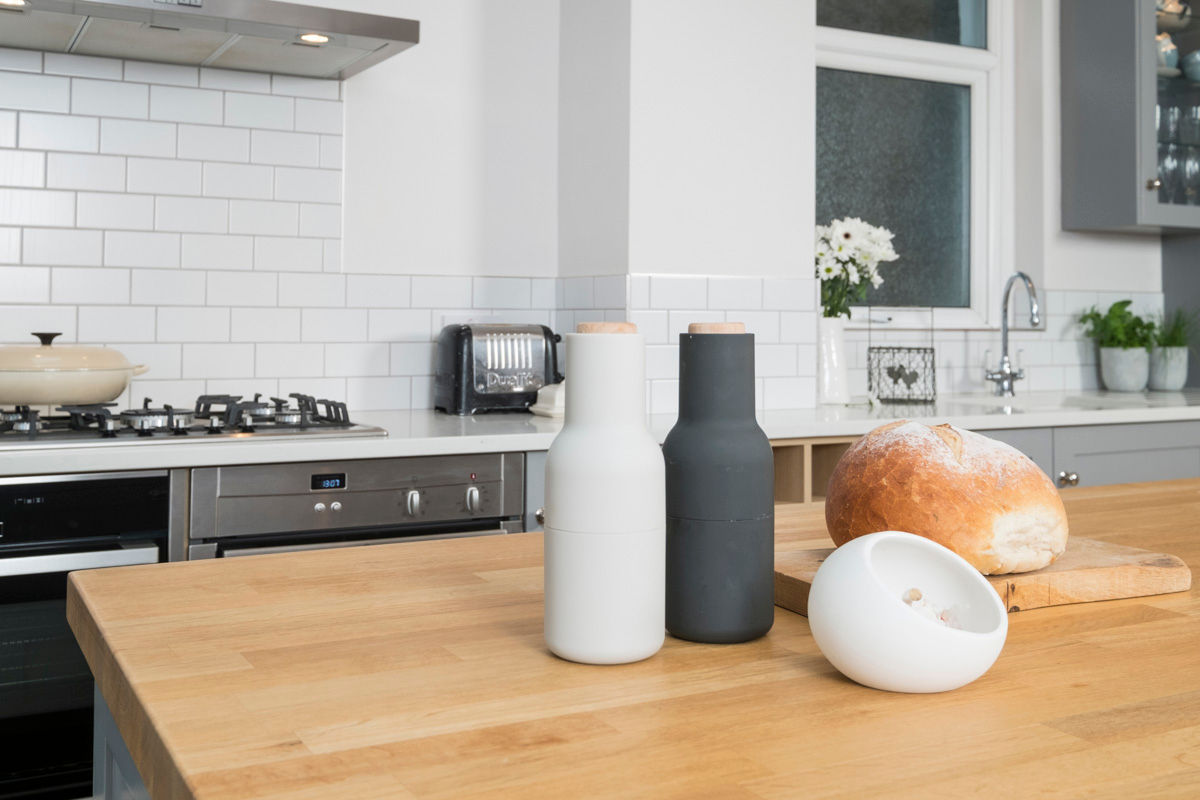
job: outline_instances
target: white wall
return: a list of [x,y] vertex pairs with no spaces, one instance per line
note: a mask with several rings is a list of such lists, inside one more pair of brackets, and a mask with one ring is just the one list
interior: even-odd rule
[[814,215],[815,104],[814,3],[785,0],[755,0],[733,4],[722,0],[639,0],[632,5],[630,165],[630,272],[795,277],[810,274]]

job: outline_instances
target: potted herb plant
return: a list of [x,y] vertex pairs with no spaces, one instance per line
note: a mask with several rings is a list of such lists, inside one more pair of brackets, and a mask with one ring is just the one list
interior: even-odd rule
[[1154,345],[1150,352],[1149,379],[1149,389],[1157,391],[1177,391],[1183,388],[1187,380],[1188,364],[1188,353],[1191,339],[1196,327],[1196,315],[1177,309],[1167,317],[1156,330]]
[[1094,306],[1081,315],[1080,322],[1086,326],[1085,334],[1096,342],[1100,350],[1100,363],[1101,379],[1108,390],[1122,392],[1139,392],[1146,388],[1149,376],[1150,350],[1155,340],[1155,323],[1139,316],[1130,311],[1131,300],[1123,300],[1112,304],[1104,315]]

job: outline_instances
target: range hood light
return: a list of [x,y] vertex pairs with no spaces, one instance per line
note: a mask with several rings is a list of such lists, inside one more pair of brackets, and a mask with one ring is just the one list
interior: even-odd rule
[[[327,43],[331,40],[329,36],[321,33],[310,32],[299,35],[300,41],[310,45],[322,45]],[[24,0],[17,0],[23,4]],[[5,0],[0,0],[0,2],[5,2]]]
[[0,7],[7,8],[22,8],[28,5],[27,0],[0,0]]

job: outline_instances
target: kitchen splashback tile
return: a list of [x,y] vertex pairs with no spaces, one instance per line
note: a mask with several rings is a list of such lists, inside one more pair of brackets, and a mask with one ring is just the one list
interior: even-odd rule
[[155,229],[160,230],[193,233],[226,233],[230,227],[230,212],[229,201],[222,199],[161,196],[156,198],[155,213]]
[[25,111],[68,112],[70,108],[70,79],[63,77],[42,75],[13,71],[0,72],[0,107]]
[[341,307],[346,305],[346,276],[333,274],[319,273],[288,275],[282,277],[279,286],[279,306],[295,306],[304,308],[317,307]]
[[23,236],[22,263],[36,265],[93,266],[101,265],[103,235],[100,231],[86,230],[29,228]]
[[406,276],[374,275],[347,275],[346,280],[346,305],[352,307],[375,308],[407,308],[410,304],[410,278]]
[[0,154],[0,185],[19,187],[40,188],[45,186],[45,154],[34,151],[2,150]]
[[473,279],[472,306],[476,308],[511,309],[530,308],[531,280],[524,278],[490,278],[478,277]]
[[199,302],[204,302],[206,297],[205,274],[198,272],[166,269],[132,269],[131,301],[135,304],[163,306],[176,305],[194,305]]
[[394,343],[390,345],[390,374],[395,375],[405,375],[409,376],[430,375],[434,374],[437,347],[435,342],[413,342],[411,343]]
[[5,110],[0,110],[0,147],[16,147],[17,119],[17,113]]
[[125,61],[124,80],[131,81],[182,86],[198,86],[198,67],[160,63],[132,61]]
[[125,158],[120,156],[60,153],[46,153],[47,165],[46,185],[50,188],[95,190],[100,191],[123,191],[125,187]]
[[127,306],[79,306],[78,311],[78,338],[79,342],[102,343],[115,341],[148,342],[155,342],[156,328],[155,308],[149,307]]
[[108,342],[107,345],[121,351],[131,363],[148,367],[147,376],[156,379],[171,379],[180,378],[182,358],[182,344],[163,344],[139,342]]
[[208,305],[231,306],[276,306],[278,295],[278,273],[260,273],[240,271],[211,271],[206,272],[207,278],[207,290],[206,301]]
[[264,308],[232,308],[231,313],[231,341],[268,342],[298,342],[300,338],[300,309]]
[[254,236],[253,255],[254,269],[294,272],[318,272],[322,270],[324,248],[322,240],[309,238]]
[[320,162],[320,138],[317,134],[284,132],[263,130],[252,130],[251,135],[251,159],[254,163],[287,166],[318,167]]
[[276,167],[275,172],[275,199],[303,201],[318,203],[339,203],[341,199],[341,174],[339,170],[332,170],[290,167]]
[[149,87],[143,84],[125,83],[109,80],[95,80],[77,77],[71,84],[71,114],[138,119],[147,119],[149,114]]
[[0,264],[19,264],[21,260],[21,229],[13,227],[0,227]]
[[442,308],[467,307],[471,306],[472,286],[471,277],[445,276],[429,276],[413,275],[412,280],[412,307],[417,308]]
[[298,204],[270,201],[232,200],[229,204],[229,233],[259,234],[269,236],[295,236],[298,232]]
[[342,134],[343,116],[343,108],[340,102],[324,100],[306,99],[296,99],[295,104],[295,130],[300,131],[338,135]]
[[201,67],[199,78],[200,87],[205,88],[246,92],[270,93],[270,75],[265,73],[251,72]]
[[21,113],[19,121],[19,139],[22,149],[34,149],[85,152],[97,152],[100,142],[100,121],[93,117],[81,117],[28,113]]
[[103,119],[100,123],[100,151],[104,153],[123,155],[136,155],[171,158],[176,155],[177,126],[173,123],[109,119]]
[[38,51],[12,48],[0,47],[0,71],[5,70],[38,73],[43,71],[42,53]]
[[340,82],[335,80],[310,78],[277,74],[272,76],[272,86],[271,91],[275,94],[331,100],[336,100],[340,98]]
[[75,223],[75,194],[71,192],[19,189],[9,189],[0,187],[0,219],[7,225],[49,226],[69,227]]
[[411,397],[411,383],[408,377],[351,377],[346,379],[346,402],[350,408],[362,410],[404,409],[408,407]]
[[268,200],[273,198],[273,168],[266,166],[213,162],[203,164],[203,194],[207,196],[240,199],[259,199]]
[[254,265],[254,237],[248,236],[227,235],[183,234],[181,248],[181,264],[186,269],[234,269],[245,270],[252,269]]
[[757,278],[728,278],[710,277],[708,281],[708,308],[733,310],[752,309],[759,309],[763,307],[763,281]]
[[45,267],[26,267],[11,265],[0,266],[0,303],[48,303],[50,299],[50,269]]
[[201,188],[201,166],[198,162],[132,157],[127,159],[127,191],[157,194],[188,195],[199,195]]
[[368,320],[368,311],[358,309],[340,309],[304,308],[301,314],[301,340],[313,342],[361,342],[367,340]]
[[674,310],[681,309],[708,309],[707,295],[708,291],[708,280],[702,277],[654,276],[650,277],[651,308]]
[[44,52],[44,73],[85,78],[94,78],[118,81],[122,80],[123,64],[120,59],[72,54]]
[[79,192],[78,196],[76,224],[81,227],[105,229],[146,230],[153,228],[155,215],[154,196],[148,195]]
[[252,378],[255,373],[255,344],[183,344],[182,349],[182,378],[222,379],[227,378]]
[[[323,375],[324,365],[324,344],[264,344],[260,343],[255,346],[255,375],[262,377],[293,377],[306,376],[317,377]],[[306,382],[303,391],[310,392],[310,384]]]
[[189,123],[221,125],[223,120],[222,101],[222,92],[212,90],[166,86],[151,86],[150,91],[150,119]]
[[226,125],[253,128],[260,128],[290,131],[294,129],[294,102],[291,98],[227,92],[224,98],[224,121]]
[[73,306],[29,305],[0,305],[0,342],[29,344],[36,343],[29,331],[47,330],[63,332],[56,342],[71,342],[77,340],[77,308]]
[[319,152],[319,166],[326,168],[343,169],[343,141],[341,136],[323,135],[320,137]]
[[300,208],[299,227],[302,235],[332,239],[338,239],[341,235],[341,225],[342,207],[338,205],[307,203],[301,203]]
[[228,308],[174,307],[158,309],[157,332],[158,341],[169,342],[221,342],[229,340],[230,326],[230,312]]
[[368,341],[398,342],[429,341],[431,337],[431,326],[432,312],[428,310],[385,310],[373,309],[368,312]]
[[389,347],[387,343],[331,343],[325,345],[325,372],[327,376],[336,377],[387,376],[389,372]]
[[250,130],[181,124],[178,127],[178,154],[180,158],[233,162],[245,162],[249,160],[250,152]]

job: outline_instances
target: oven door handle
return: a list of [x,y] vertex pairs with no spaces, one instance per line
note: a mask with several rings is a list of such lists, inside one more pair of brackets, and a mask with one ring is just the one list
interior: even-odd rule
[[424,541],[494,535],[503,535],[509,533],[504,528],[493,529],[400,537],[300,544],[296,545],[289,545],[237,548],[227,548],[222,553],[222,557],[235,557],[272,554],[351,547],[419,541]]
[[0,558],[0,578],[27,575],[49,574],[97,568],[158,563],[159,559],[159,546],[152,544],[139,544],[106,550],[29,556],[10,558]]

